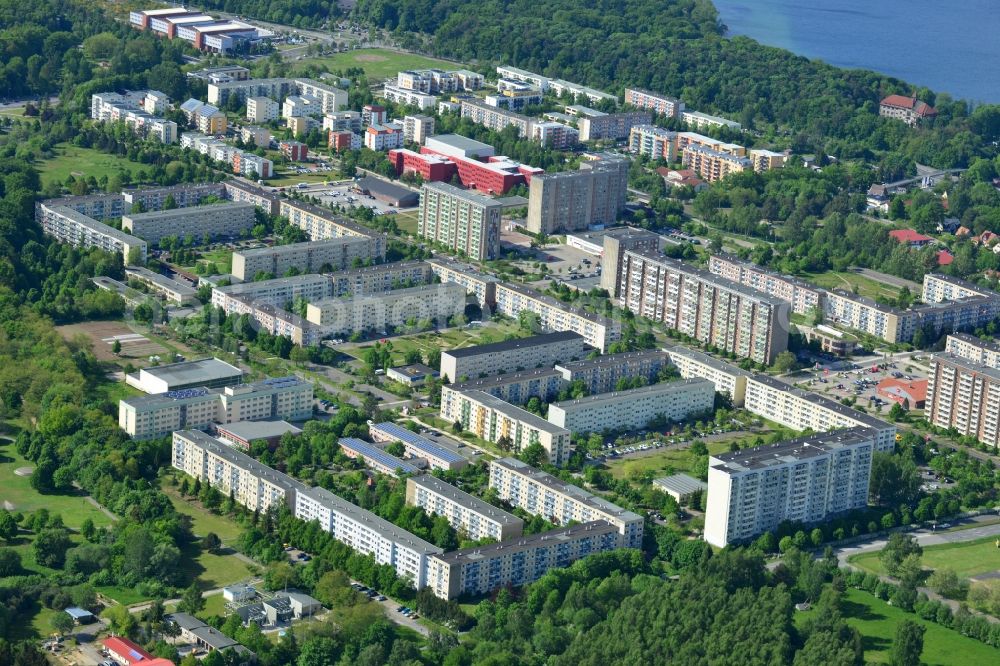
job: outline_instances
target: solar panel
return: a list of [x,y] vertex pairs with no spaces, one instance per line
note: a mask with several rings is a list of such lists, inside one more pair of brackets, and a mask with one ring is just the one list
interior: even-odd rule
[[173,399],[184,399],[206,395],[209,393],[209,389],[202,387],[198,387],[194,388],[190,388],[167,392],[166,396]]
[[375,427],[405,443],[408,443],[417,448],[448,462],[460,462],[465,459],[460,455],[433,442],[407,429],[390,422],[377,424]]

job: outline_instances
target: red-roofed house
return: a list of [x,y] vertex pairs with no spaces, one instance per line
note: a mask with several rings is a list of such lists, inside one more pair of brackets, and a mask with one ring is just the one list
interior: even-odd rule
[[898,242],[906,244],[911,247],[920,248],[930,244],[934,239],[928,236],[919,233],[912,229],[890,230],[889,235]]
[[[109,657],[117,663],[123,666],[132,666],[136,664],[142,664],[142,666],[150,666],[153,662],[155,658],[149,653],[137,644],[126,638],[113,636],[103,640],[104,647]],[[157,666],[164,666],[162,660]]]
[[928,383],[928,379],[907,380],[887,378],[877,384],[876,393],[879,397],[899,404],[911,409],[922,409],[925,405]]
[[937,113],[936,109],[914,97],[908,97],[900,95],[889,95],[880,102],[879,112],[880,116],[898,119],[903,121],[910,126],[914,126],[923,119],[935,117]]
[[953,263],[954,257],[948,250],[942,250],[937,253],[937,260],[939,266],[945,266],[949,265]]
[[669,188],[684,186],[689,186],[696,192],[706,189],[708,185],[705,181],[698,177],[696,173],[690,169],[686,169],[676,170],[665,167],[660,167],[655,171],[664,178],[665,185]]

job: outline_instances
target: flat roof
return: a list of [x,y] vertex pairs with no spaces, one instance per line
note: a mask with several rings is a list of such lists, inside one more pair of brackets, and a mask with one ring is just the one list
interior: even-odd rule
[[126,266],[125,271],[126,275],[133,274],[141,278],[146,279],[164,289],[170,291],[174,292],[182,296],[193,296],[197,294],[197,289],[141,266]]
[[598,535],[616,533],[618,528],[602,520],[597,520],[586,523],[555,529],[540,533],[525,536],[503,542],[457,550],[435,556],[435,558],[449,565],[457,565],[474,562],[494,557],[502,553],[516,553],[530,550],[552,544],[556,544],[573,540],[588,534],[594,534]]
[[556,363],[555,368],[580,372],[595,368],[606,366],[612,366],[631,361],[640,361],[655,358],[670,362],[669,354],[664,350],[651,349],[638,351],[601,355],[594,358],[577,361],[563,362]]
[[330,279],[320,274],[304,274],[302,275],[252,282],[244,282],[214,288],[222,293],[233,296],[248,293],[255,293],[266,290],[272,287],[283,288],[283,287],[292,288],[305,285],[313,286],[319,284],[326,284]]
[[448,355],[454,358],[464,358],[486,354],[505,352],[575,340],[584,341],[583,337],[573,331],[562,331],[537,335],[529,337],[503,341],[494,343],[444,351],[442,355]]
[[505,282],[498,284],[498,289],[503,288],[533,299],[540,301],[546,305],[605,326],[612,326],[615,322],[608,318],[565,303],[553,297],[533,289],[528,288],[520,285]]
[[260,463],[250,456],[240,452],[199,430],[185,430],[173,432],[175,437],[179,437],[225,460],[231,464],[260,478],[280,487],[287,492],[295,492],[304,490],[307,486],[287,475]]
[[388,453],[372,444],[356,438],[345,437],[338,440],[339,445],[345,449],[351,450],[363,457],[393,470],[399,469],[403,474],[415,474],[421,471],[417,467],[399,458]]
[[760,302],[767,303],[776,307],[784,307],[788,305],[786,301],[751,288],[732,280],[676,259],[647,250],[637,249],[629,249],[626,253],[638,256],[644,259],[670,268],[674,270],[694,277],[702,281],[720,288],[746,296]]
[[901,315],[905,313],[905,310],[881,304],[872,299],[840,289],[833,289],[827,293],[843,299],[852,302],[874,309],[887,314],[892,314]]
[[303,386],[310,384],[293,376],[278,378],[273,378],[234,387],[218,388],[210,388],[198,387],[185,389],[158,394],[134,397],[119,401],[135,408],[155,409],[174,405],[179,401],[201,398],[211,399],[213,397],[225,395],[229,396],[272,393],[278,389]]
[[733,255],[726,253],[715,253],[709,258],[739,265],[755,272],[782,280],[798,287],[820,293],[825,291],[821,288],[794,276],[787,275],[759,265],[752,262],[743,260]]
[[845,447],[866,442],[872,442],[874,438],[872,429],[859,427],[809,435],[773,444],[720,454],[710,458],[710,464],[714,468],[736,472],[765,469],[773,466],[808,460],[836,451]]
[[668,345],[662,349],[669,355],[676,355],[685,357],[694,361],[708,366],[719,371],[736,376],[753,377],[754,373],[700,351],[679,345]]
[[294,254],[304,250],[319,249],[330,247],[337,247],[349,244],[369,243],[370,239],[358,236],[346,236],[314,241],[308,241],[283,245],[267,246],[256,248],[238,250],[232,253],[246,258],[270,255],[283,255]]
[[441,143],[447,145],[464,150],[478,150],[487,149],[492,152],[494,148],[492,145],[482,142],[457,134],[444,134],[434,135],[427,138],[433,140],[433,142]]
[[549,407],[556,406],[565,410],[574,410],[594,408],[605,402],[614,402],[626,397],[634,397],[638,398],[647,395],[663,394],[707,384],[714,388],[714,383],[707,379],[701,378],[690,378],[652,384],[632,389],[595,394],[576,399],[551,403]]
[[462,462],[467,459],[457,453],[394,423],[388,422],[382,422],[369,427],[379,430],[387,436],[408,444],[437,458],[450,463]]
[[[492,198],[479,194],[472,190],[466,190],[444,182],[428,182],[423,185],[424,189],[440,191],[445,193],[485,207],[494,206],[501,206],[500,202]],[[485,167],[491,163],[484,163]]]
[[974,292],[978,294],[996,297],[1000,296],[995,292],[988,288],[980,286],[970,281],[948,275],[937,273],[929,273],[924,276],[925,281],[929,278],[949,283]]
[[236,378],[241,377],[245,374],[241,369],[217,358],[212,357],[140,369],[140,375],[146,374],[165,382],[169,385],[190,384],[213,381],[222,378]]
[[973,335],[965,333],[959,332],[957,333],[951,333],[947,336],[952,337],[966,343],[971,344],[979,348],[993,352],[1000,352],[1000,342],[994,338],[988,341],[985,341]]
[[[126,218],[134,222],[188,216],[211,210],[222,212],[227,211],[256,208],[255,204],[248,202],[221,202],[219,203],[196,206],[126,215],[122,218]],[[206,105],[199,108],[205,108]]]
[[492,395],[479,390],[472,389],[460,392],[465,396],[483,405],[521,422],[540,431],[556,434],[570,434],[569,430],[555,425],[537,415],[527,411]]
[[425,260],[428,264],[462,274],[471,279],[486,282],[497,282],[498,280],[493,276],[482,272],[477,268],[469,264],[458,261],[447,257],[436,256]]
[[967,358],[948,352],[943,352],[930,355],[932,362],[941,362],[949,364],[977,374],[985,376],[996,382],[1000,382],[1000,369],[982,365],[977,361],[973,361]]
[[437,371],[422,363],[417,363],[408,365],[392,367],[390,370],[402,375],[413,378],[414,377],[432,376],[438,373]]
[[286,433],[299,434],[303,430],[283,420],[276,421],[241,421],[217,426],[220,434],[224,432],[244,441],[251,441],[257,439],[266,439],[280,436]]
[[332,511],[350,518],[364,525],[385,539],[412,549],[422,555],[441,554],[443,550],[382,518],[344,499],[321,487],[309,487],[299,492],[317,502],[326,506]]
[[533,379],[542,379],[553,378],[562,379],[562,373],[554,368],[537,368],[513,373],[505,373],[448,385],[450,389],[459,391],[476,390],[485,390],[492,387],[507,385]]
[[787,384],[767,375],[752,372],[748,379],[788,393],[808,402],[864,424],[872,428],[883,430],[889,427],[896,428],[890,424],[869,414],[856,410],[824,396]]
[[529,477],[532,481],[573,500],[626,522],[642,521],[642,517],[631,511],[622,508],[577,486],[568,483],[543,471],[533,467],[515,458],[508,457],[490,461],[491,465],[503,467],[510,471]]
[[65,217],[86,228],[129,245],[145,245],[146,241],[103,223],[79,212],[72,208],[64,205],[50,207],[46,205],[52,212]]
[[682,495],[690,494],[699,491],[706,491],[708,488],[708,484],[700,480],[686,474],[677,474],[659,478],[653,480],[653,484],[662,488],[676,492]]
[[481,515],[486,516],[504,525],[523,524],[523,520],[509,513],[442,480],[429,474],[425,474],[409,478],[407,484],[412,483],[433,492],[446,497],[462,507]]
[[346,218],[339,217],[331,210],[308,202],[286,198],[281,198],[279,204],[312,214],[337,225],[350,230],[357,235],[371,238],[384,237],[384,235],[377,232],[372,229],[354,222]]

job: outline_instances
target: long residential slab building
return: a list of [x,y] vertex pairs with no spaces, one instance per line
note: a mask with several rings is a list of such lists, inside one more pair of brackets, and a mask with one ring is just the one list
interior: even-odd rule
[[636,314],[667,326],[701,342],[762,364],[771,364],[779,353],[788,348],[789,305],[782,300],[753,290],[680,261],[646,250],[627,250],[623,256],[618,281],[621,306]]
[[766,531],[773,530],[786,520],[810,524],[818,523],[831,516],[867,506],[872,457],[876,450],[875,433],[868,428],[855,428],[799,438],[779,443],[709,457],[708,500],[705,521],[705,541],[719,547],[750,540]]
[[925,418],[934,426],[945,429],[953,429],[963,436],[968,436],[995,447],[1000,446],[1000,368],[946,352],[931,355],[925,411]]
[[945,351],[978,364],[989,368],[1000,369],[1000,345],[995,340],[985,341],[972,335],[964,333],[955,333],[948,336],[946,342]]
[[677,381],[659,383],[628,390],[600,393],[573,400],[551,403],[548,409],[548,420],[555,425],[568,429],[575,433],[616,432],[643,429],[655,419],[661,418],[674,422],[679,422],[714,411],[715,387],[711,381],[699,377]]
[[124,399],[119,402],[119,427],[137,440],[162,436],[177,430],[208,428],[218,424],[269,419],[296,421],[307,419],[312,416],[313,384],[294,377],[283,377],[213,389],[201,387],[190,388],[158,394]]
[[703,353],[677,345],[666,349],[675,365],[680,369],[682,377],[702,377],[715,382],[717,391],[728,393],[736,406],[795,430],[811,430],[819,432],[862,426],[875,432],[876,451],[891,451],[895,445],[896,426],[869,414],[855,410],[827,397],[801,389],[764,374],[746,372],[736,366]]
[[609,345],[621,339],[621,324],[613,320],[570,305],[533,289],[510,283],[498,283],[496,287],[496,311],[510,317],[517,318],[521,312],[532,312],[538,316],[539,325],[543,331],[571,331],[580,334],[588,344],[604,352],[608,350]]
[[560,528],[499,543],[432,555],[429,559],[428,585],[439,598],[449,599],[486,594],[501,587],[525,585],[539,579],[550,569],[568,566],[577,560],[592,554],[616,549],[619,536],[616,527],[600,520],[583,524]]
[[561,331],[523,338],[443,351],[441,355],[440,375],[453,383],[479,377],[541,367],[550,367],[557,362],[583,359],[594,350],[580,334],[570,331]]
[[406,484],[406,504],[423,508],[428,514],[444,516],[453,528],[470,540],[492,539],[498,542],[503,542],[522,536],[524,524],[523,520],[442,480],[428,474],[408,477]]
[[237,203],[231,202],[134,214],[122,215],[122,228],[151,243],[157,243],[165,237],[176,237],[182,239],[189,235],[200,241],[204,237],[236,237],[252,228],[255,223],[255,205],[248,203]]
[[807,314],[817,311],[822,311],[823,290],[795,277],[787,276],[727,254],[713,254],[709,260],[708,269],[712,273],[782,300],[790,304],[792,312],[800,314]]
[[196,430],[173,433],[173,467],[217,488],[225,495],[232,493],[236,500],[250,509],[265,511],[283,504],[292,509],[295,517],[305,521],[317,521],[321,529],[360,553],[374,555],[375,563],[393,566],[400,577],[408,578],[417,589],[427,585],[428,556],[444,551],[416,536],[322,488],[310,487],[259,463],[249,456]]
[[147,257],[148,244],[145,240],[119,230],[67,206],[41,203],[38,208],[38,218],[44,233],[61,241],[77,247],[94,248],[121,255],[125,263],[136,261],[144,263]]
[[641,548],[644,528],[643,518],[638,514],[621,508],[583,489],[565,482],[514,458],[503,458],[490,461],[490,488],[496,490],[500,498],[534,515],[539,515],[557,525],[566,525],[572,522],[588,523],[597,520],[603,520],[615,527],[618,533],[618,547],[631,548]]
[[290,199],[280,199],[277,214],[287,218],[291,224],[303,230],[312,241],[324,240],[333,238],[352,237],[372,238],[376,244],[374,252],[377,256],[385,256],[387,240],[386,236],[345,218],[337,217],[332,211],[307,202]]
[[351,268],[354,263],[384,259],[384,249],[375,237],[360,237],[346,237],[235,251],[232,257],[232,275],[244,281],[250,281],[260,273],[267,273],[279,278],[292,268],[303,274],[338,271]]
[[482,391],[467,390],[451,392],[454,403],[450,408],[456,416],[455,422],[461,424],[462,428],[489,442],[500,444],[507,443],[512,451],[519,452],[538,443],[545,451],[549,463],[558,466],[565,464],[571,452],[571,431],[557,426],[539,416]]

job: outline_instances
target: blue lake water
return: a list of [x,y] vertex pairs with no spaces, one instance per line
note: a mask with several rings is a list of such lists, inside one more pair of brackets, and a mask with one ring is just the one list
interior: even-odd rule
[[970,101],[1000,103],[1000,0],[713,0],[730,35],[746,35],[762,43],[783,48],[804,56],[823,60],[840,67],[870,69]]

